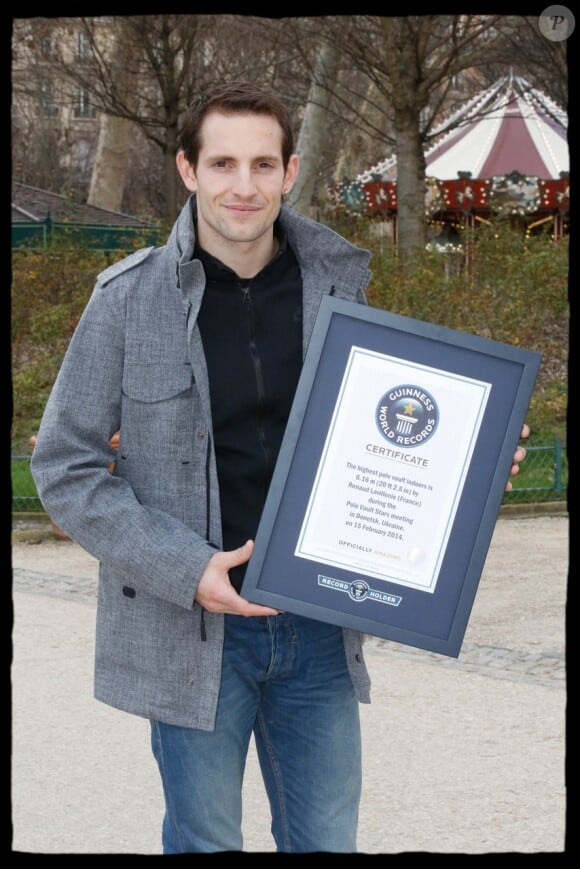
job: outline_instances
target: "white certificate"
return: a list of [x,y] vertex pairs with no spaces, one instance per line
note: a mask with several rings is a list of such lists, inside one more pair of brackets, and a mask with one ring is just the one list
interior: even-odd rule
[[442,562],[490,392],[491,383],[443,371],[353,345],[347,363],[297,543],[295,555],[410,588],[434,593]]

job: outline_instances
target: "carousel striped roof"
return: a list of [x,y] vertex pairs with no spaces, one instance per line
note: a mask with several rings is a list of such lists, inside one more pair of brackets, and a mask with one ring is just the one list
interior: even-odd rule
[[[534,88],[522,77],[510,75],[504,77],[469,101],[459,110],[445,120],[435,131],[435,142],[426,153],[426,175],[438,179],[453,179],[464,173],[469,173],[473,179],[485,179],[517,173],[542,179],[556,179],[569,171],[569,151],[567,139],[567,113],[545,94]],[[391,157],[360,174],[356,180],[363,182],[374,180],[394,181],[397,174],[396,157]]]

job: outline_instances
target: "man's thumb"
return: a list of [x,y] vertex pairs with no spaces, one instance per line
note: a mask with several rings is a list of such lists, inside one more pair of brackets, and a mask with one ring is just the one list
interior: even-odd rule
[[253,540],[248,540],[239,548],[230,551],[232,566],[240,565],[248,561],[253,551],[254,545]]

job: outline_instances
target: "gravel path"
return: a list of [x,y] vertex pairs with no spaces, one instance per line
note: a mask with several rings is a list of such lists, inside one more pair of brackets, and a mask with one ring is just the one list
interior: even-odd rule
[[[363,734],[363,789],[358,850],[367,854],[428,853],[562,853],[566,851],[566,675],[565,622],[568,567],[568,519],[564,515],[498,520],[458,660],[371,637],[365,647],[373,684],[373,703],[361,707]],[[12,552],[14,599],[13,664],[12,795],[13,851],[18,853],[159,854],[163,795],[150,751],[147,722],[97,703],[91,696],[97,563],[73,543],[56,539],[44,529],[15,529]],[[270,853],[269,812],[252,744],[244,783],[244,830],[246,851]]]

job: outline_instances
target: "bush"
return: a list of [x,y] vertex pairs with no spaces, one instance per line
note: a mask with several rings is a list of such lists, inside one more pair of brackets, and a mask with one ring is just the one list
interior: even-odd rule
[[[376,223],[360,217],[344,219],[332,227],[373,252],[371,282],[367,292],[369,304],[389,311],[543,353],[540,371],[527,417],[536,441],[559,436],[565,443],[567,399],[568,317],[568,237],[555,244],[546,233],[528,237],[522,229],[497,221],[491,226],[481,226],[462,235],[462,252],[439,253],[431,250],[422,251],[415,274],[405,277],[391,242],[376,237]],[[71,247],[40,252],[24,250],[13,252],[12,310],[13,404],[12,453],[26,452],[28,439],[37,429],[45,403],[67,345],[89,297],[98,272],[129,251],[118,251],[113,255]]]
[[11,440],[13,453],[27,453],[28,438],[37,431],[47,398],[69,341],[92,291],[97,274],[111,263],[125,255],[126,251],[119,251],[112,256],[100,251],[87,251],[77,246],[55,246],[43,251],[24,249],[12,251],[11,327],[13,411]]
[[542,361],[527,417],[535,439],[566,438],[568,340],[569,336],[568,294],[569,246],[567,237],[555,243],[546,233],[528,237],[523,229],[501,221],[462,232],[462,250],[445,253],[427,249],[420,254],[415,272],[410,277],[403,273],[392,242],[377,240],[370,221],[358,221],[342,226],[341,230],[355,242],[373,251],[371,265],[373,274],[367,293],[370,305],[416,319],[434,323],[541,353]]

